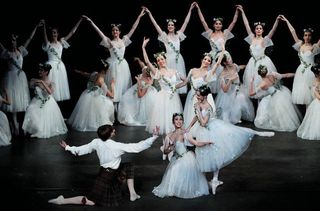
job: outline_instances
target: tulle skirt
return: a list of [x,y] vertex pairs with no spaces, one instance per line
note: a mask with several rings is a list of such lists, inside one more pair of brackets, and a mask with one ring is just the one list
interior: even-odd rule
[[46,62],[52,66],[52,68],[50,71],[48,76],[50,81],[54,83],[54,91],[52,95],[56,101],[61,101],[68,100],[70,99],[70,95],[68,79],[67,73],[65,65],[62,61],[48,60],[50,61]]
[[6,146],[11,144],[11,138],[12,138],[10,129],[8,120],[6,114],[1,111],[0,112],[0,146]]
[[[310,104],[313,99],[312,94],[312,87],[313,81],[315,77],[314,73],[309,69],[312,67],[304,68],[301,64],[297,69],[295,75],[292,87],[292,100],[294,104],[306,104],[306,105]],[[303,74],[302,70],[303,71],[305,72]]]
[[209,121],[209,122],[207,127],[201,127],[198,122],[195,125],[195,131],[193,135],[197,141],[212,141],[215,143],[201,147],[196,147],[195,152],[197,161],[202,172],[213,172],[218,170],[229,164],[236,159],[246,151],[250,144],[255,132],[248,128],[239,127],[232,124],[219,119],[213,119]]
[[160,90],[162,91],[157,92],[154,102],[154,104],[150,117],[147,121],[146,130],[150,133],[152,133],[153,129],[157,126],[161,127],[160,128],[160,134],[166,134],[168,133],[174,129],[172,121],[172,117],[174,113],[182,113],[183,111],[181,101],[179,96],[176,92],[172,95],[168,92],[164,90]]
[[143,97],[139,98],[137,94],[137,84],[136,84],[126,91],[124,95],[121,97],[118,110],[118,121],[122,124],[130,126],[145,126],[148,119],[151,113],[151,111],[153,107],[155,98],[157,91],[151,85],[148,89],[147,92]]
[[131,73],[127,61],[124,59],[119,63],[118,59],[109,57],[107,61],[110,65],[109,71],[108,71],[106,76],[107,86],[110,87],[111,81],[113,78],[115,81],[114,96],[113,101],[115,102],[119,102],[121,97],[132,85]]
[[58,135],[65,134],[68,130],[65,123],[59,107],[52,95],[44,104],[41,100],[34,97],[31,102],[27,109],[23,123],[22,127],[25,132],[31,134],[31,137],[44,138],[49,138]]
[[271,59],[267,56],[265,56],[257,61],[256,61],[251,57],[244,71],[243,78],[243,84],[245,88],[244,91],[246,92],[244,92],[246,96],[250,96],[249,95],[250,82],[254,76],[254,87],[257,87],[260,83],[262,79],[260,75],[258,73],[258,69],[259,65],[263,65],[267,67],[268,71],[268,73],[273,72],[277,72],[277,70]]
[[158,186],[154,188],[152,192],[157,196],[162,198],[167,197],[173,196],[181,198],[194,198],[209,194],[208,185],[206,178],[202,172],[200,172],[198,165],[196,161],[194,153],[189,151],[182,155],[184,156],[177,158],[173,156],[165,172],[161,182]]
[[[177,70],[177,71],[181,76],[186,77],[186,72],[185,63],[183,58],[181,54],[180,53],[176,60],[176,53],[171,54],[167,53],[166,55],[167,59],[166,58],[167,63],[167,67],[171,69]],[[186,94],[187,92],[187,86],[185,86],[178,89],[177,90],[178,93],[181,94]]]
[[29,106],[30,100],[30,96],[28,83],[26,75],[24,71],[21,71],[14,70],[7,72],[3,80],[4,87],[7,91],[8,98],[12,101],[10,105],[2,105],[4,111],[11,112],[22,112],[26,111],[28,104]]
[[314,99],[308,107],[306,113],[302,122],[300,126],[297,131],[297,136],[304,139],[313,140],[320,140],[320,100],[316,99]]
[[99,89],[90,92],[87,90],[83,91],[70,117],[67,122],[73,129],[80,131],[97,131],[98,128],[103,125],[108,124],[112,125],[114,121],[114,108],[113,101],[108,97],[101,94]]
[[262,98],[258,105],[256,117],[254,121],[255,126],[259,128],[272,130],[279,131],[285,131],[290,132],[296,130],[299,126],[301,122],[302,117],[297,107],[293,104],[290,90],[284,86],[282,86],[281,90],[277,90],[273,95],[269,95]]

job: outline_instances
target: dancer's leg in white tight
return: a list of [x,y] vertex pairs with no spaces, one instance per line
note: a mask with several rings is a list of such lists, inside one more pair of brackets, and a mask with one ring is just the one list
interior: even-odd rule
[[65,198],[61,195],[56,198],[48,201],[50,203],[61,205],[66,204],[80,204],[87,205],[91,206],[96,204],[92,201],[88,199],[84,196],[79,196],[67,198]]
[[130,201],[134,201],[140,198],[140,195],[137,194],[134,187],[134,179],[127,179],[127,185],[129,190],[130,196]]

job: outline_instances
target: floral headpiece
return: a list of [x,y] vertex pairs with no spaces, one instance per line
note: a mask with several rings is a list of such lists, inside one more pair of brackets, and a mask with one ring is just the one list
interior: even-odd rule
[[117,27],[118,28],[122,27],[121,26],[121,24],[113,24],[115,23],[111,24],[111,28]]
[[211,54],[206,52],[203,54],[203,57],[207,56],[211,58],[212,61],[213,59],[213,58]]
[[258,21],[260,22],[255,22],[254,24],[255,28],[257,25],[261,25],[263,28],[265,25],[265,23],[263,22]]
[[205,84],[201,85],[198,89],[198,91],[199,91],[201,96],[206,96],[211,93],[211,91],[210,87]]
[[174,117],[179,116],[183,118],[183,113],[173,113],[173,118],[176,118]]
[[213,18],[214,23],[215,22],[218,21],[223,22],[223,18],[221,17],[217,17]]
[[154,57],[156,60],[159,56],[163,56],[165,59],[165,52],[161,51],[163,52],[159,52],[155,54],[154,53]]
[[167,24],[168,23],[171,22],[176,23],[176,19],[166,19]]
[[263,65],[259,65],[258,68],[258,73],[259,75],[263,75],[267,74],[268,71],[266,66]]
[[304,27],[303,32],[308,32],[313,33],[315,31],[311,28],[305,28]]

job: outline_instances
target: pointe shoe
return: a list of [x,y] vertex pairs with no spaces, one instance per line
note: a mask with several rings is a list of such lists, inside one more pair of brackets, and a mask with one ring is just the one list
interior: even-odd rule
[[63,195],[61,195],[56,198],[49,200],[48,203],[51,203],[61,205],[64,199]]
[[215,195],[216,193],[216,189],[218,186],[223,184],[223,182],[218,180],[213,180],[212,182],[211,180],[212,194]]
[[134,201],[141,198],[141,196],[137,194],[130,196],[130,201]]

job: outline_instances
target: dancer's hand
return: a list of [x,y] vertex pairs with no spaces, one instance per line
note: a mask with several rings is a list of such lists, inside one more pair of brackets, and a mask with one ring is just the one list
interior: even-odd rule
[[65,149],[67,145],[65,141],[62,141],[59,143],[61,147]]

